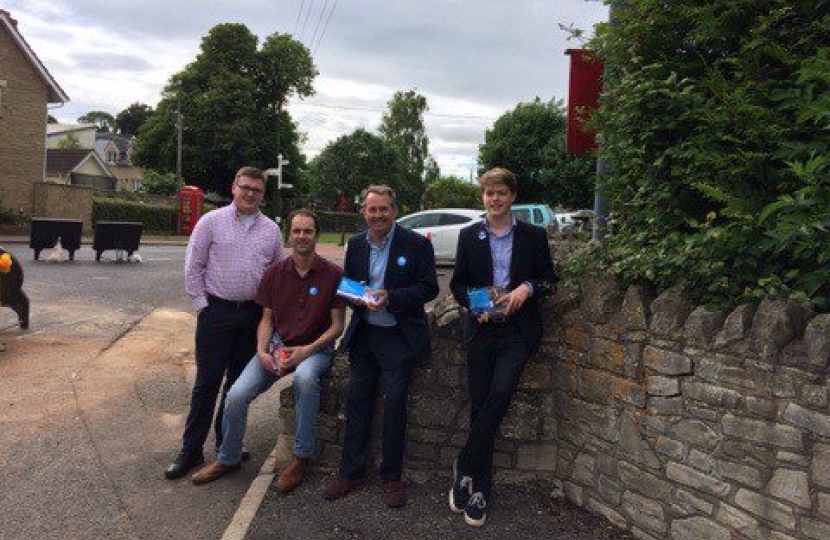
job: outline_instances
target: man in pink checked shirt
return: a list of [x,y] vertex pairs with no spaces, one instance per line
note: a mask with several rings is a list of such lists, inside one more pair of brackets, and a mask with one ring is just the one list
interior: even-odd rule
[[265,268],[282,257],[283,248],[278,225],[259,211],[265,188],[265,178],[262,171],[253,167],[243,167],[236,174],[232,187],[233,201],[228,206],[209,212],[199,220],[190,238],[185,257],[185,289],[198,313],[195,339],[196,375],[181,451],[164,472],[167,479],[176,479],[185,476],[191,469],[204,463],[203,447],[212,423],[216,399],[224,377],[225,381],[215,426],[216,448],[221,445],[222,432],[221,425],[225,395],[256,351],[256,329],[263,310],[254,300]]

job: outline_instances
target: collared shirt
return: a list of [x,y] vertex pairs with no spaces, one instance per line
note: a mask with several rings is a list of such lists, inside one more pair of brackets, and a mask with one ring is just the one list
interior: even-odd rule
[[511,226],[500,234],[495,233],[488,227],[486,218],[482,218],[482,227],[486,229],[489,240],[491,250],[493,266],[493,285],[502,287],[507,290],[510,280],[510,267],[513,245],[513,231],[516,224],[516,220],[514,216],[511,221]]
[[260,212],[252,218],[239,215],[234,204],[206,213],[197,223],[187,247],[185,258],[185,291],[191,298],[197,311],[207,306],[207,294],[233,301],[245,301],[254,299],[265,268],[282,257],[283,249],[279,226]]
[[320,337],[331,325],[331,309],[346,307],[336,294],[337,286],[343,271],[340,267],[317,254],[306,276],[301,276],[296,268],[293,257],[288,257],[270,266],[265,272],[255,300],[265,308],[273,309],[272,320],[273,327],[287,346],[300,346],[310,344]]
[[[384,289],[385,273],[388,262],[392,241],[397,225],[393,223],[393,227],[390,230],[383,238],[379,246],[375,245],[370,238],[369,232],[366,233],[366,240],[369,245],[369,281],[368,286],[373,289]],[[394,315],[390,314],[385,306],[374,310],[366,310],[366,319],[369,324],[387,327],[397,325],[397,320]]]

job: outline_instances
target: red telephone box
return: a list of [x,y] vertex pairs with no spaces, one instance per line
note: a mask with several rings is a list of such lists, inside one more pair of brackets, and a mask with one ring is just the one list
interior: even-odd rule
[[196,186],[185,185],[181,188],[177,197],[178,234],[183,235],[190,235],[203,212],[204,200],[204,193],[202,189]]

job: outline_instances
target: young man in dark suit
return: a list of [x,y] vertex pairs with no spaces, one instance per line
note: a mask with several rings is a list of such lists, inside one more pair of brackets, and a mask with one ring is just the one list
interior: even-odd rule
[[[459,304],[467,308],[463,330],[463,340],[467,350],[468,381],[471,407],[469,435],[455,462],[453,484],[449,494],[449,504],[452,511],[465,514],[465,522],[474,526],[484,525],[492,480],[492,458],[495,439],[525,364],[541,342],[542,324],[537,301],[552,288],[556,280],[545,230],[515,219],[509,211],[517,193],[517,179],[513,173],[502,168],[488,170],[479,180],[486,215],[481,221],[463,229],[459,235],[455,269],[450,285],[453,295]],[[469,288],[498,287],[500,292],[495,302],[499,309],[475,314],[470,309]]]
[[383,483],[383,502],[390,507],[403,507],[407,501],[406,490],[401,478],[405,438],[406,408],[411,372],[416,359],[430,354],[430,336],[424,305],[438,295],[438,288],[433,247],[429,239],[395,224],[397,212],[394,190],[386,186],[369,186],[361,195],[363,216],[368,226],[368,232],[350,238],[344,265],[344,276],[367,285],[369,301],[352,301],[353,314],[342,341],[342,347],[349,351],[350,378],[346,406],[346,419],[344,443],[338,478],[324,489],[323,497],[328,500],[336,500],[366,485],[373,409],[378,382],[382,382],[384,390],[382,446],[382,458],[379,473]]

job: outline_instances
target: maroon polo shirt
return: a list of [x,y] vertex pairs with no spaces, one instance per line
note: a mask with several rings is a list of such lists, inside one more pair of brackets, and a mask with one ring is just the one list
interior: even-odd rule
[[287,346],[303,346],[311,343],[320,337],[331,325],[331,309],[344,307],[342,300],[336,294],[338,283],[343,271],[340,267],[317,254],[311,268],[305,276],[301,277],[295,267],[293,258],[289,256],[269,266],[264,274],[255,301],[262,306],[273,310],[272,324]]

